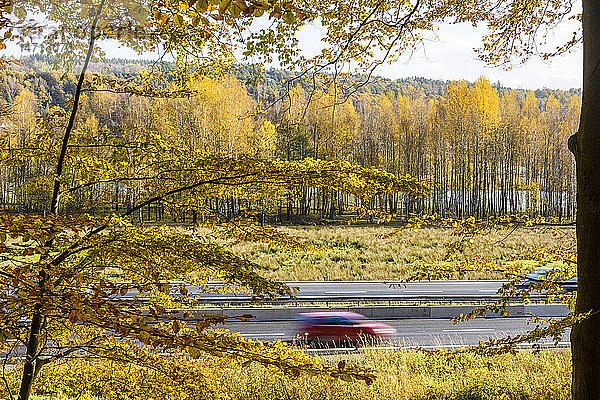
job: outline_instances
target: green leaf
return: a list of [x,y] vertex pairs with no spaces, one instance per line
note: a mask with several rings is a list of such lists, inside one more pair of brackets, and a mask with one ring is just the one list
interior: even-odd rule
[[296,15],[292,12],[289,11],[284,14],[284,21],[288,24],[290,25],[296,22]]
[[223,15],[223,13],[224,15],[230,6],[232,1],[232,0],[222,0],[219,5],[219,14]]

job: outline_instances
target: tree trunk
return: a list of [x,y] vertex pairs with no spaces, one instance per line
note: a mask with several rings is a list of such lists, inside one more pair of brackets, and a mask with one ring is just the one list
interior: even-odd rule
[[578,276],[579,281],[576,308],[576,312],[581,313],[591,311],[592,315],[572,329],[571,338],[573,358],[573,375],[572,394],[574,400],[600,400],[600,316],[600,296],[598,292],[600,287],[600,127],[598,119],[600,118],[600,2],[596,0],[583,0],[584,62],[583,97],[579,132],[569,140],[569,147],[575,155],[577,168],[577,220]]
[[[39,282],[40,296],[39,301],[35,304],[29,331],[29,336],[27,344],[27,349],[19,391],[18,400],[28,400],[30,396],[34,380],[41,365],[38,350],[40,336],[44,317],[43,314],[43,290],[47,280],[47,272],[41,269]],[[92,54],[96,37],[95,31],[102,10],[106,0],[102,0],[98,7],[91,27],[89,44],[76,89],[70,118],[64,134],[60,153],[56,169],[54,185],[50,208],[50,213],[54,214],[58,214],[58,205],[62,179],[63,165],[71,133],[73,129],[85,76]],[[45,245],[49,248],[53,245],[51,240]]]
[[32,319],[27,346],[25,360],[19,393],[18,400],[25,400],[29,399],[35,376],[35,368],[38,358],[37,351],[38,353],[39,337],[43,318],[41,314],[41,304],[36,304]]

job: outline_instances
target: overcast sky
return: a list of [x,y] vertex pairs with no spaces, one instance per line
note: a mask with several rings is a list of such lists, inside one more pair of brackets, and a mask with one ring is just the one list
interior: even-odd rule
[[[424,77],[433,79],[452,80],[465,79],[472,82],[482,75],[494,83],[500,81],[503,86],[526,89],[549,88],[558,89],[581,88],[582,82],[582,52],[581,45],[567,54],[555,57],[548,61],[544,61],[537,57],[532,58],[524,64],[515,63],[509,71],[499,67],[490,67],[478,59],[474,49],[480,45],[482,30],[467,24],[446,24],[439,29],[436,41],[428,41],[409,58],[405,57],[402,61],[380,66],[376,74],[393,79],[412,77]],[[308,56],[319,51],[319,27],[313,25],[301,30],[300,45]],[[136,56],[134,52],[120,48],[113,44],[104,46],[108,56],[128,58]],[[572,31],[566,26],[563,32],[556,32],[557,37],[567,37]]]
[[467,24],[441,26],[438,34],[439,40],[427,42],[423,49],[414,54],[408,60],[390,65],[382,66],[379,71],[381,75],[390,78],[397,78],[413,76],[420,76],[435,79],[464,79],[472,81],[483,75],[493,82],[499,81],[505,86],[516,88],[533,89],[546,87],[560,89],[581,88],[582,82],[582,51],[581,46],[564,55],[555,57],[548,61],[544,61],[537,57],[531,59],[524,64],[512,64],[513,69],[507,70],[497,67],[490,67],[478,59],[474,49],[480,45],[481,32]]
[[[510,71],[497,67],[490,67],[478,60],[474,49],[480,45],[482,31],[468,24],[442,25],[437,34],[437,40],[426,42],[422,49],[417,50],[410,58],[406,57],[400,62],[380,66],[376,74],[393,79],[412,77],[424,77],[432,79],[452,80],[465,79],[472,82],[480,76],[484,76],[494,83],[500,81],[503,86],[526,89],[548,88],[559,89],[580,88],[582,83],[582,47],[575,48],[568,54],[556,57],[546,62],[536,57],[523,64],[514,64]],[[301,31],[300,44],[306,54],[313,54],[319,51],[319,27],[312,25]],[[157,55],[147,54],[139,56],[135,52],[125,48],[121,48],[114,42],[101,44],[108,57],[154,59]],[[13,44],[5,51],[17,57],[23,54]],[[566,37],[571,31],[568,26],[560,32],[556,32],[555,37]]]

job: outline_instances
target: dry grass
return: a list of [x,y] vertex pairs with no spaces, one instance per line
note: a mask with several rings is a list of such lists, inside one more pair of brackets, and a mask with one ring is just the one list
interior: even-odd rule
[[[528,351],[489,357],[471,354],[461,354],[448,357],[441,354],[427,354],[415,351],[397,352],[382,350],[372,350],[362,355],[338,356],[329,359],[325,362],[337,363],[340,358],[360,363],[373,369],[377,378],[373,384],[368,386],[362,382],[347,382],[324,377],[302,375],[296,379],[285,378],[276,370],[253,364],[246,366],[230,360],[205,359],[197,361],[205,368],[202,372],[210,382],[216,393],[205,393],[206,399],[255,400],[474,400],[570,400],[571,354],[567,351],[544,350],[538,353]],[[100,367],[101,373],[87,365],[83,369],[74,364],[67,368],[52,368],[44,369],[34,389],[34,399],[74,400],[73,393],[81,400],[114,400],[128,398],[114,393],[94,390],[94,385],[82,386],[84,382],[91,381],[91,374],[96,380],[115,379],[115,372],[127,372],[121,369],[112,370]],[[152,387],[147,387],[147,398],[158,398]]]
[[[231,250],[256,262],[264,267],[263,275],[270,278],[282,280],[394,280],[408,278],[420,263],[441,260],[446,252],[446,245],[458,239],[449,229],[429,228],[401,230],[391,237],[385,237],[395,230],[385,227],[359,227],[338,226],[334,227],[282,227],[281,230],[302,240],[327,249],[319,252],[291,251],[276,249],[262,243],[243,243],[232,245]],[[544,227],[493,230],[475,238],[465,249],[465,255],[478,255],[492,260],[503,261],[529,247],[543,246],[550,247],[571,239],[567,237],[574,232],[574,228],[562,228],[558,230]],[[470,273],[453,278],[472,279],[494,279],[502,276],[485,273]]]
[[359,382],[349,383],[314,377],[306,377],[293,381],[283,379],[258,366],[252,368],[234,371],[225,370],[223,375],[229,376],[224,386],[229,398],[237,400],[311,400],[324,399],[357,400],[361,399],[384,400],[432,400],[436,399],[455,400],[543,400],[565,400],[570,398],[571,356],[569,352],[543,351],[539,353],[523,351],[516,354],[487,357],[470,354],[463,354],[450,357],[413,352],[394,352],[375,350],[356,360],[374,369],[378,378],[371,387]]

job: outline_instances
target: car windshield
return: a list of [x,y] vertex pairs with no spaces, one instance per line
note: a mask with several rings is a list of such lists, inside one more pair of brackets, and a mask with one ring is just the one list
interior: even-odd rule
[[568,284],[577,284],[577,277],[570,274],[566,271],[558,268],[543,268],[527,274],[524,277],[525,282],[522,284],[527,285],[533,284],[538,282],[549,281],[559,285]]
[[352,325],[355,323],[354,322],[346,318],[337,316],[332,316],[330,317],[324,317],[316,319],[315,322],[316,323],[320,325]]
[[340,315],[337,315],[333,313],[329,315],[325,314],[318,314],[316,315],[308,313],[299,315],[300,319],[315,325],[358,325],[365,321],[369,321],[366,317],[360,314],[347,312]]
[[558,269],[553,269],[547,268],[549,269],[540,269],[528,274],[526,274],[527,277],[533,279],[561,279],[560,275],[557,275],[562,271]]

